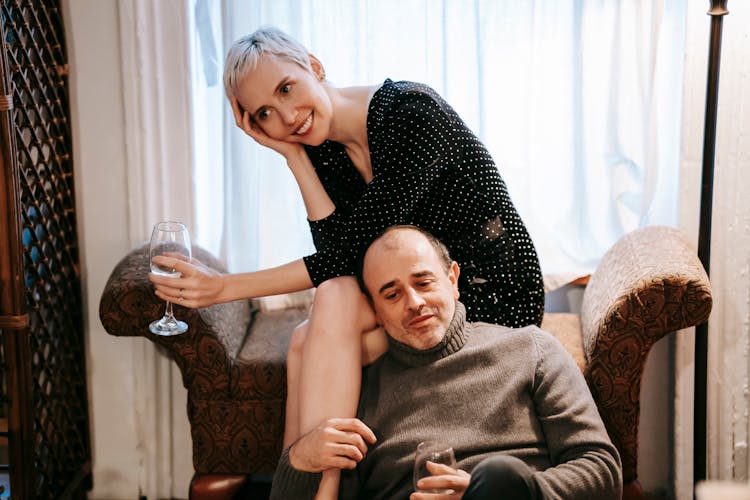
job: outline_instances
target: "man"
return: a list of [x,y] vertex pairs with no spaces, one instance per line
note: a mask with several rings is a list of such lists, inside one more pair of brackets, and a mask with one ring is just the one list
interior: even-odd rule
[[[378,320],[389,336],[389,351],[364,371],[357,419],[329,419],[291,445],[282,456],[274,478],[272,498],[314,498],[321,471],[333,467],[343,469],[340,498],[403,499],[451,498],[568,499],[620,499],[622,483],[619,455],[609,439],[585,381],[570,355],[555,338],[534,326],[518,329],[465,321],[465,309],[458,299],[458,267],[440,242],[413,226],[396,226],[385,231],[366,251],[359,276],[363,291],[371,301]],[[418,489],[445,488],[451,493],[439,494],[412,492],[414,452],[419,441],[436,440],[454,447],[458,469],[430,464],[431,477],[420,480]]]

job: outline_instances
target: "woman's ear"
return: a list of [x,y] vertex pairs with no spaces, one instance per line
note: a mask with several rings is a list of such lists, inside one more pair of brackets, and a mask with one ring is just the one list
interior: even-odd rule
[[309,57],[312,70],[318,79],[322,81],[325,80],[325,70],[321,62],[313,55],[309,53]]

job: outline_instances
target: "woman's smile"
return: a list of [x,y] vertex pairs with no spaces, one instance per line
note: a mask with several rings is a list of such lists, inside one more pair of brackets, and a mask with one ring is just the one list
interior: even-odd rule
[[311,129],[312,124],[313,120],[313,113],[310,113],[310,114],[307,118],[302,124],[296,131],[295,134],[303,136],[307,134]]

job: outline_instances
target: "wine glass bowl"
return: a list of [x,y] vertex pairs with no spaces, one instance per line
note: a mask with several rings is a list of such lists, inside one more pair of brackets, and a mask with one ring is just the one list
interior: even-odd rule
[[434,489],[420,490],[417,485],[420,479],[431,476],[431,474],[427,468],[427,461],[442,464],[455,468],[456,462],[453,448],[437,442],[431,441],[419,442],[415,455],[414,472],[413,480],[415,491],[419,491],[429,493],[449,493],[453,490],[447,489]]
[[[150,244],[150,267],[152,272],[157,275],[175,278],[182,276],[180,272],[168,267],[154,263],[153,258],[157,256],[166,256],[178,258],[189,261],[191,257],[191,249],[189,233],[187,227],[182,223],[171,221],[163,221],[154,225],[152,232]],[[171,301],[166,301],[165,313],[162,318],[151,323],[148,328],[154,334],[168,336],[184,333],[188,328],[186,323],[175,318],[173,312],[173,307]]]

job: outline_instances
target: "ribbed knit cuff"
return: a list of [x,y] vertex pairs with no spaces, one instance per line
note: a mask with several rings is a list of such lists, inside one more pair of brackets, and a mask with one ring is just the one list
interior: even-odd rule
[[317,492],[322,475],[322,473],[314,473],[297,470],[291,464],[289,460],[289,447],[283,451],[274,474],[270,496],[270,500],[287,500],[291,499],[308,500],[313,500]]

